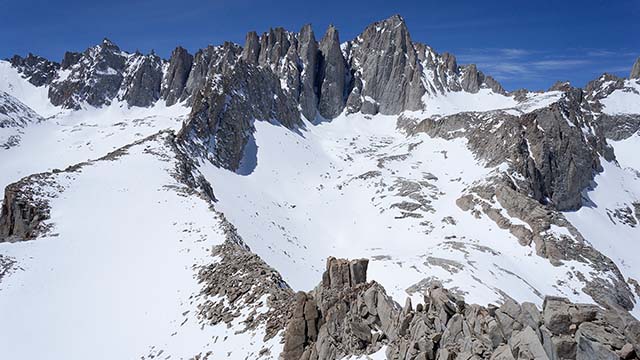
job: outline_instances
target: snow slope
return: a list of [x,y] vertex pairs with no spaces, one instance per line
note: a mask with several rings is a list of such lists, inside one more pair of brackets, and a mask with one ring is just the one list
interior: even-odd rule
[[623,114],[640,114],[640,80],[630,79],[632,80],[625,80],[624,87],[625,88],[614,91],[600,102],[603,104],[603,113],[612,115]]
[[[640,164],[637,153],[640,148],[640,135],[636,134],[622,141],[611,141],[619,164],[602,160],[604,171],[595,176],[595,187],[583,195],[590,200],[591,205],[583,207],[577,211],[564,214],[594,247],[614,261],[626,279],[640,280],[640,268],[638,264],[638,254],[640,254],[640,191]],[[632,312],[636,317],[640,317],[640,310],[637,305]]]
[[0,148],[7,148],[15,146],[19,144],[23,132],[22,128],[32,123],[37,123],[43,120],[38,114],[14,97],[0,90]]
[[496,169],[486,168],[474,158],[463,140],[445,141],[423,135],[407,138],[396,129],[396,117],[348,115],[314,126],[309,124],[300,134],[262,122],[256,122],[257,166],[251,174],[243,176],[203,163],[200,169],[210,182],[219,201],[216,206],[234,224],[247,244],[268,263],[277,268],[294,289],[310,290],[321,276],[326,257],[370,258],[369,275],[378,281],[400,302],[406,296],[408,287],[418,284],[412,293],[418,300],[421,296],[419,285],[424,278],[436,277],[465,293],[467,301],[484,304],[502,299],[501,289],[519,301],[531,301],[541,304],[543,294],[555,294],[586,302],[592,300],[578,290],[583,286],[575,279],[567,280],[569,272],[583,266],[576,263],[554,268],[547,260],[535,255],[534,249],[520,246],[515,238],[486,217],[478,218],[457,208],[455,201],[468,185],[483,178]]
[[242,316],[228,329],[226,325],[202,326],[196,318],[195,297],[202,287],[196,280],[194,266],[207,264],[215,261],[210,252],[212,246],[224,242],[219,218],[202,198],[184,192],[185,187],[170,175],[176,165],[175,155],[165,143],[166,134],[131,147],[125,155],[112,159],[91,162],[75,172],[63,172],[51,176],[50,195],[51,217],[49,221],[54,227],[51,235],[32,241],[13,243],[0,243],[0,253],[16,260],[11,274],[2,279],[0,291],[0,315],[4,329],[0,341],[3,357],[14,359],[137,359],[154,356],[188,358],[212,350],[216,359],[254,357],[261,348],[272,346],[274,355],[279,353],[279,337],[272,339],[271,344],[262,344],[263,330],[235,334],[241,327]]
[[0,60],[0,90],[8,93],[13,96],[43,117],[48,117],[58,113],[61,109],[52,105],[48,98],[48,86],[37,87],[25,80],[20,74],[8,61]]
[[44,121],[22,128],[20,145],[6,149],[0,148],[0,162],[3,166],[3,170],[0,174],[0,187],[4,188],[7,185],[33,173],[49,171],[55,168],[63,169],[76,163],[100,157],[111,151],[165,129],[178,130],[189,109],[178,104],[168,108],[161,102],[150,108],[131,108],[120,102],[102,108],[90,108],[77,111],[64,110]]
[[428,117],[446,116],[462,112],[480,112],[498,110],[503,110],[515,115],[521,115],[549,105],[559,100],[562,95],[561,91],[553,91],[541,93],[528,93],[523,101],[518,102],[512,97],[496,93],[488,89],[481,89],[476,93],[470,93],[462,91],[453,91],[442,94],[425,94],[422,99],[424,105],[424,109],[419,111],[408,111],[404,112],[405,116],[421,119]]

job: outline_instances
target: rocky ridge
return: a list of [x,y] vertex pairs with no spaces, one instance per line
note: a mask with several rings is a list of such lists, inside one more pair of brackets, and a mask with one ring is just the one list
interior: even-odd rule
[[413,305],[409,298],[403,308],[387,296],[384,289],[374,281],[366,282],[367,259],[347,261],[330,257],[321,283],[310,293],[297,292],[284,336],[285,345],[281,360],[339,359],[348,356],[357,356],[381,351],[384,345],[387,359],[579,359],[635,359],[640,351],[640,322],[624,311],[616,308],[605,309],[594,305],[572,303],[563,298],[546,297],[541,311],[532,303],[518,303],[508,298],[501,306],[492,305],[484,306],[469,304],[437,283],[432,283],[424,295],[424,302]]
[[[591,202],[584,192],[592,188],[594,178],[602,169],[601,161],[615,161],[615,153],[608,140],[620,141],[631,136],[640,128],[640,114],[610,114],[605,111],[602,101],[615,91],[635,91],[628,81],[606,73],[582,89],[572,87],[567,83],[557,83],[551,90],[563,93],[558,100],[545,107],[523,114],[515,114],[509,111],[470,112],[418,120],[401,119],[398,125],[410,134],[424,132],[432,136],[446,139],[465,138],[471,151],[489,167],[504,166],[503,170],[469,188],[457,201],[458,207],[476,214],[484,213],[502,228],[510,231],[524,247],[534,243],[537,254],[555,263],[572,260],[590,263],[600,270],[610,274],[606,282],[599,278],[584,290],[600,303],[615,303],[629,310],[634,306],[633,279],[625,280],[613,262],[588,245],[588,240],[564,218],[562,211],[577,210]],[[508,216],[522,220],[526,225],[514,224],[494,208],[496,204],[506,210]],[[552,229],[565,229],[561,235]]]
[[[126,53],[107,39],[81,53],[67,52],[60,64],[30,54],[25,59],[15,55],[11,63],[35,86],[48,85],[51,104],[77,110],[85,104],[92,106],[108,105],[115,101],[124,101],[130,106],[148,107],[160,100],[165,100],[168,106],[183,101],[195,108],[187,125],[200,137],[224,139],[228,147],[221,151],[229,152],[216,160],[216,164],[237,171],[244,148],[250,141],[251,127],[245,118],[240,126],[223,124],[220,128],[212,127],[208,134],[202,132],[203,116],[208,124],[217,124],[220,118],[228,117],[226,110],[212,104],[221,101],[210,98],[217,93],[212,88],[237,81],[244,82],[245,89],[224,90],[232,103],[253,101],[250,120],[282,121],[285,126],[300,126],[299,114],[314,122],[317,113],[323,119],[332,119],[344,111],[372,114],[397,114],[406,110],[420,110],[424,105],[421,97],[426,94],[443,94],[450,91],[478,92],[483,87],[501,94],[506,93],[496,81],[476,69],[475,65],[459,66],[454,56],[447,53],[439,54],[429,47],[412,41],[403,19],[397,15],[373,24],[354,40],[341,43],[337,28],[330,26],[318,42],[310,25],[305,25],[297,34],[281,28],[273,28],[259,36],[254,32],[248,33],[244,47],[228,43],[199,50],[193,56],[181,47],[175,48],[169,60],[163,60],[154,54]],[[244,98],[246,89],[255,89],[251,98]],[[217,153],[220,147],[216,146],[211,153]],[[258,94],[265,99],[256,101]]]

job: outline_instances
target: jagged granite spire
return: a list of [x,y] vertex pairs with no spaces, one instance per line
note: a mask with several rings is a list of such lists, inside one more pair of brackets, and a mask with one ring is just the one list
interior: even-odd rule
[[638,58],[635,62],[630,73],[630,79],[640,79],[640,57],[638,57]]
[[425,91],[421,80],[422,68],[417,52],[403,18],[397,14],[387,19],[370,25],[356,39],[353,43],[350,58],[350,64],[358,78],[353,85],[353,89],[349,100],[351,108],[357,101],[353,98],[360,93],[362,103],[362,111],[369,113],[375,113],[379,112],[387,114],[399,113],[404,110],[418,110],[422,105],[421,98]]
[[61,69],[64,70],[71,68],[73,65],[77,64],[80,59],[82,55],[83,54],[76,52],[65,52],[62,63],[61,64]]
[[185,49],[181,47],[177,47],[172,53],[169,61],[169,65],[164,75],[164,78],[162,82],[161,97],[167,100],[166,101],[167,105],[172,105],[178,102],[182,96],[185,87],[193,64],[193,56]]
[[121,86],[119,99],[127,102],[129,106],[133,106],[146,107],[150,106],[160,98],[160,94],[162,78],[162,59],[152,52],[148,55],[137,53],[127,59],[126,68]]
[[320,55],[318,80],[319,88],[319,98],[318,111],[323,117],[328,119],[333,118],[341,113],[345,104],[344,96],[345,82],[345,61],[340,47],[340,43],[338,31],[333,25],[330,25],[320,43]]
[[261,65],[270,64],[276,66],[279,62],[287,53],[291,44],[288,31],[281,27],[277,27],[271,29],[260,37],[260,51],[258,61]]
[[314,33],[310,24],[303,26],[298,35],[298,47],[297,51],[303,64],[303,69],[301,75],[300,94],[299,101],[302,113],[306,118],[312,120],[315,118],[318,101],[316,81],[318,69],[318,56],[319,48]]
[[260,53],[260,40],[255,31],[250,31],[252,32],[247,33],[246,37],[245,44],[242,54],[242,58],[246,63],[250,64],[257,65]]

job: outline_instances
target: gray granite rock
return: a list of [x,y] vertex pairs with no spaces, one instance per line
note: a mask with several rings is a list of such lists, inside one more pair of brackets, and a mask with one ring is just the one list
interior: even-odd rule
[[62,70],[66,70],[77,64],[80,60],[82,56],[82,53],[74,52],[65,52],[62,63],[61,64],[61,68]]
[[[300,124],[300,116],[295,100],[286,95],[281,88],[279,78],[268,69],[248,64],[239,59],[240,51],[234,44],[226,43],[223,47],[214,51],[207,71],[211,76],[204,75],[204,90],[195,94],[192,111],[189,120],[179,134],[180,141],[195,152],[219,166],[242,173],[250,173],[255,165],[256,149],[252,139],[253,121],[264,121],[277,122],[289,128],[294,128]],[[204,55],[197,55],[192,74],[200,67],[197,58],[204,58]]]
[[242,53],[242,58],[246,63],[254,65],[258,65],[258,62],[261,48],[260,41],[255,31],[247,33],[244,46]]
[[194,56],[193,63],[179,101],[187,101],[187,104],[192,105],[196,94],[205,88],[206,82],[222,72],[222,68],[228,64],[232,64],[236,62],[241,53],[242,48],[232,43],[225,42],[222,46],[209,46],[203,49],[198,50]]
[[167,69],[163,76],[161,92],[161,98],[165,98],[167,106],[170,106],[178,102],[181,98],[187,83],[193,62],[193,56],[185,49],[181,47],[176,47],[172,52]]
[[467,65],[463,71],[461,84],[464,91],[472,93],[476,93],[479,91],[481,83],[483,82],[483,75],[478,70],[475,64]]
[[[355,77],[360,79],[358,83],[353,83],[351,92],[360,97],[364,107],[363,112],[370,113],[397,114],[404,110],[417,110],[423,106],[421,99],[425,92],[421,78],[423,69],[418,54],[410,37],[409,32],[403,19],[397,14],[385,20],[371,24],[351,43],[349,62]],[[350,99],[351,106],[354,106],[355,99]]]
[[318,101],[318,84],[316,83],[318,72],[318,66],[319,48],[311,26],[307,24],[303,26],[298,35],[298,47],[297,51],[302,62],[303,68],[300,77],[300,89],[299,102],[302,114],[309,120],[314,121],[317,110]]
[[10,60],[11,65],[19,71],[22,75],[25,78],[32,84],[36,86],[42,86],[51,83],[57,76],[57,72],[60,68],[60,64],[48,60],[42,57],[30,53],[24,58],[17,55],[13,56]]
[[117,46],[105,38],[102,43],[86,50],[76,64],[69,68],[70,72],[67,78],[51,84],[49,91],[49,98],[53,104],[62,106],[66,108],[78,109],[84,103],[93,106],[99,106],[110,104],[117,94],[123,80],[127,56]]
[[495,359],[516,360],[614,359],[613,355],[634,358],[635,346],[640,345],[640,339],[632,329],[640,323],[626,312],[587,304],[574,304],[563,298],[546,297],[542,314],[532,302],[519,304],[508,298],[500,308],[466,304],[463,299],[453,294],[436,282],[430,284],[424,298],[424,304],[417,304],[414,309],[409,299],[402,308],[388,297],[382,287],[374,282],[353,284],[349,267],[364,261],[329,258],[322,282],[311,292],[296,294],[285,334],[285,351],[282,355],[285,360],[312,359],[333,359],[370,354],[386,345],[386,359],[401,360]]
[[125,70],[119,93],[119,100],[126,101],[129,106],[148,107],[155,103],[160,97],[161,84],[163,75],[162,70],[163,63],[161,58],[153,53],[146,55],[136,53],[129,56],[125,65]]
[[338,31],[332,24],[327,30],[319,45],[320,54],[318,64],[318,80],[319,98],[318,111],[324,118],[329,119],[334,118],[342,112],[345,104],[345,61],[340,46]]
[[44,174],[38,174],[25,178],[18,182],[8,185],[4,191],[4,197],[0,213],[0,242],[8,242],[30,240],[46,232],[47,228],[42,222],[50,217],[50,210],[48,201],[40,196],[38,186],[34,187],[31,185],[46,182],[48,177],[46,173]]
[[0,129],[7,128],[21,128],[31,123],[36,123],[40,122],[44,119],[33,110],[17,99],[3,91],[0,91]]
[[632,67],[629,77],[631,79],[640,79],[640,56],[635,62]]

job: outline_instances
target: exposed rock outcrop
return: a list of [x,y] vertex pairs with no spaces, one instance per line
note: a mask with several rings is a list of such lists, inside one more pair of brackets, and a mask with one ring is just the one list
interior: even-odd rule
[[345,104],[345,61],[340,46],[338,31],[332,24],[327,30],[319,45],[320,54],[318,68],[318,79],[319,96],[318,112],[325,118],[330,119],[335,117],[341,113]]
[[[265,326],[265,336],[262,340],[266,341],[272,338],[285,328],[287,316],[293,309],[292,300],[294,293],[277,272],[249,250],[238,236],[234,227],[223,218],[224,230],[227,240],[222,244],[212,249],[212,256],[219,257],[220,261],[198,268],[198,279],[203,287],[197,298],[198,317],[202,324],[211,325],[222,323],[230,323],[242,313],[248,314],[244,321],[245,327],[243,331],[253,330],[260,326]],[[260,307],[268,311],[257,311]]]
[[[321,283],[313,292],[296,294],[284,337],[285,344],[281,359],[286,360],[338,359],[353,355],[371,354],[386,346],[386,358],[395,360],[502,359],[581,359],[636,359],[640,344],[640,322],[625,311],[614,308],[604,309],[595,305],[570,303],[566,298],[546,297],[541,312],[532,302],[520,304],[509,298],[500,306],[489,305],[485,307],[467,303],[437,283],[432,283],[424,295],[424,303],[413,304],[409,298],[402,308],[386,295],[384,288],[374,282],[366,283],[366,260],[349,261],[330,258]],[[364,276],[354,281],[353,266],[365,270]]]
[[425,92],[422,82],[423,68],[420,62],[419,55],[411,39],[404,20],[397,14],[388,19],[371,25],[350,44],[350,54],[349,63],[354,72],[353,76],[359,80],[352,87],[356,90],[350,96],[360,96],[366,112],[371,113],[396,114],[404,110],[417,110],[423,106],[421,99]]
[[0,128],[4,128],[23,127],[29,123],[43,121],[42,117],[30,108],[14,97],[0,90]]
[[[588,113],[583,112],[581,108],[586,106],[582,90],[573,88],[564,94],[561,100],[541,109],[519,116],[511,115],[503,112],[481,113],[461,113],[438,119],[425,119],[409,131],[416,132],[425,132],[432,136],[451,138],[463,136],[468,138],[470,149],[480,157],[487,160],[489,166],[496,166],[508,160],[514,164],[517,172],[527,180],[528,191],[533,198],[543,203],[549,203],[559,210],[579,209],[582,204],[581,193],[589,185],[595,173],[601,171],[600,156],[610,161],[615,158],[596,120]],[[504,143],[492,141],[497,137],[503,139]]]
[[36,86],[42,86],[50,83],[58,76],[57,72],[60,68],[60,64],[48,60],[42,57],[29,53],[28,56],[23,58],[18,55],[13,56],[10,61],[12,66],[16,68],[30,83]]
[[169,63],[162,82],[161,97],[165,99],[168,106],[170,106],[178,102],[182,97],[193,63],[193,57],[188,51],[181,47],[178,47],[173,50]]
[[632,67],[629,78],[632,79],[640,79],[640,56],[635,62]]
[[8,149],[12,147],[16,146],[20,143],[22,133],[21,129],[30,124],[34,123],[38,123],[44,120],[40,115],[14,97],[0,90],[0,148]]
[[300,31],[298,38],[298,47],[297,51],[299,55],[303,65],[302,71],[300,75],[300,90],[299,101],[302,113],[308,120],[314,120],[317,110],[318,100],[318,96],[316,80],[318,72],[318,68],[319,48],[313,31],[310,24],[306,24]]
[[[215,164],[234,171],[239,170],[245,154],[245,147],[252,139],[253,121],[275,121],[292,128],[299,124],[299,113],[294,99],[286,96],[280,86],[280,82],[277,76],[266,69],[248,64],[239,59],[240,49],[231,43],[225,45],[221,55],[217,61],[211,64],[211,70],[220,76],[208,77],[205,90],[196,94],[190,119],[180,133],[179,138],[193,150],[208,158]],[[253,169],[245,169],[249,172]]]
[[473,93],[477,93],[480,89],[480,85],[483,81],[481,73],[478,70],[475,64],[471,64],[465,68],[463,74],[461,83],[463,90],[469,92]]
[[72,52],[65,52],[62,63],[61,64],[61,68],[62,70],[66,70],[77,64],[80,60],[82,56],[82,53]]
[[6,187],[4,193],[4,197],[0,214],[0,242],[10,242],[34,239],[39,235],[46,233],[50,227],[43,222],[50,218],[50,210],[48,200],[44,193],[43,187],[50,184],[49,173],[43,173],[30,176],[16,183],[11,184]]
[[162,59],[153,53],[145,56],[139,53],[136,53],[128,58],[125,66],[127,70],[122,82],[119,99],[127,102],[129,106],[148,107],[155,103],[160,97],[160,90],[162,78]]
[[105,38],[102,43],[86,50],[76,64],[69,68],[71,74],[65,79],[52,83],[49,90],[49,98],[54,105],[60,105],[66,108],[78,109],[83,102],[93,106],[101,106],[110,103],[117,95],[124,77],[123,73],[125,69],[127,58],[116,45]]
[[121,51],[119,47],[105,38],[102,43],[88,49],[82,53],[65,52],[62,69],[69,73],[50,82],[49,95],[50,102],[54,105],[72,109],[79,109],[84,103],[97,107],[110,104],[115,100],[126,101],[129,106],[149,107],[161,98],[161,83],[163,76],[163,60],[153,53],[145,55],[138,52],[131,54]]
[[260,52],[261,46],[259,37],[255,31],[252,31],[246,34],[245,43],[242,54],[242,58],[247,64],[257,65],[260,56]]
[[[383,288],[375,282],[366,283],[366,275],[368,260],[364,259],[349,261],[330,257],[321,283],[310,293],[300,292],[296,294],[293,310],[285,331],[283,352],[281,356],[282,360],[315,359],[339,359],[349,355],[372,353],[380,349],[384,341],[397,336],[397,313],[401,310],[386,294]],[[377,331],[383,329],[383,334]]]
[[[490,167],[508,164],[507,169],[493,175],[470,188],[457,202],[459,207],[475,214],[483,213],[495,222],[498,226],[511,232],[523,246],[534,245],[537,254],[548,259],[553,265],[575,260],[587,264],[600,272],[600,276],[589,280],[586,274],[576,273],[577,277],[584,280],[585,286],[583,290],[601,304],[619,306],[629,310],[634,307],[633,294],[617,266],[608,258],[590,246],[580,233],[564,217],[560,211],[576,209],[582,206],[582,192],[589,187],[594,175],[601,170],[600,158],[610,161],[614,159],[612,150],[607,143],[599,121],[581,108],[589,108],[580,89],[569,88],[560,100],[546,107],[521,116],[515,116],[500,111],[488,113],[463,113],[436,119],[425,119],[409,129],[410,132],[423,131],[430,135],[447,139],[466,136],[470,149]],[[500,212],[500,208],[506,209],[508,216],[522,219],[528,226],[513,224]],[[554,229],[565,229],[563,235],[555,233]]]

